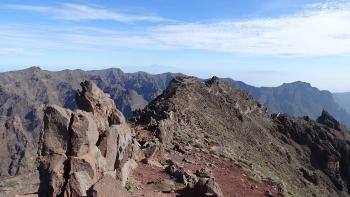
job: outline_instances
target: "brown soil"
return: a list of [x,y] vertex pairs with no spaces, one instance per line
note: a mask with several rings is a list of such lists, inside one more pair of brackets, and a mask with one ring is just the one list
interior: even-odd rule
[[[230,160],[214,156],[208,153],[197,151],[192,151],[186,155],[171,151],[168,155],[174,160],[183,164],[185,169],[188,169],[194,172],[198,169],[205,167],[211,169],[217,182],[220,186],[225,197],[260,197],[265,196],[269,191],[275,196],[279,196],[276,189],[262,182],[256,182],[250,179],[246,172]],[[145,164],[140,163],[138,167],[131,176],[142,185],[137,191],[133,192],[133,196],[143,196],[147,197],[156,196],[164,197],[187,196],[195,196],[185,191],[185,186],[182,184],[176,183],[176,190],[174,193],[166,194],[153,190],[151,183],[163,179],[171,179],[171,177],[165,173],[163,169]],[[184,158],[193,162],[183,162]]]

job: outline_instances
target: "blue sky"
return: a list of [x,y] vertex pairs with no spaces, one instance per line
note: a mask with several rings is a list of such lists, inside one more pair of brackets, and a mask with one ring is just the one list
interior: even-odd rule
[[55,1],[33,0],[2,0],[0,4],[0,71],[15,70],[37,65],[46,70],[79,69],[87,70],[119,67],[128,73],[140,70],[156,73],[170,71],[205,77],[216,75],[223,77],[229,77],[259,86],[276,86],[282,83],[300,80],[309,82],[321,89],[326,89],[336,92],[350,91],[350,65],[350,2],[342,0],[331,1],[309,0],[180,0],[173,1],[165,0],[73,0],[69,1],[59,0]]

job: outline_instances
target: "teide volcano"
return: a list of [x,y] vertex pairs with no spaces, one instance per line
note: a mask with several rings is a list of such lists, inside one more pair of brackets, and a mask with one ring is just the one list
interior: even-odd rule
[[350,149],[349,135],[339,127],[330,127],[330,125],[338,125],[335,119],[325,112],[320,117],[317,122],[308,117],[298,118],[292,118],[286,115],[274,114],[270,115],[262,105],[246,93],[227,84],[214,77],[210,80],[204,82],[192,77],[176,77],[165,91],[153,101],[143,110],[136,113],[133,119],[134,124],[140,126],[158,138],[164,145],[165,152],[170,154],[174,149],[185,153],[185,147],[192,146],[220,157],[229,158],[250,174],[250,178],[258,181],[262,181],[271,185],[283,195],[293,194],[297,196],[348,196],[349,173]]

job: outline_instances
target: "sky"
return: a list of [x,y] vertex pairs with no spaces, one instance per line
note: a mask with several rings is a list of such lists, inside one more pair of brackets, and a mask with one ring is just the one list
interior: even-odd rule
[[350,14],[350,1],[340,0],[327,1],[323,0],[178,0],[57,0],[1,0],[0,7],[0,72],[22,69],[32,66],[39,66],[43,69],[50,70],[75,69],[91,70],[118,67],[127,72],[145,71],[150,73],[179,72],[204,78],[213,76],[228,77],[257,86],[276,86],[286,82],[305,81],[320,89],[336,92],[350,91]]

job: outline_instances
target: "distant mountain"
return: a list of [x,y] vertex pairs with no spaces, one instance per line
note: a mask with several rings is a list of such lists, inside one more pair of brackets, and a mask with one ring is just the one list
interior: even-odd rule
[[350,92],[346,92],[344,93],[334,93],[333,96],[336,102],[349,113],[350,113]]
[[[267,107],[270,112],[279,113],[286,113],[292,116],[309,116],[315,120],[324,109],[334,115],[336,119],[350,128],[350,113],[343,109],[343,105],[339,105],[333,97],[332,93],[328,91],[322,91],[312,86],[308,83],[298,81],[291,83],[285,83],[280,86],[276,87],[262,87],[260,88],[248,85],[242,82],[227,78],[223,80],[234,86],[246,91],[260,101],[263,105]],[[345,98],[345,96],[341,98]]]

